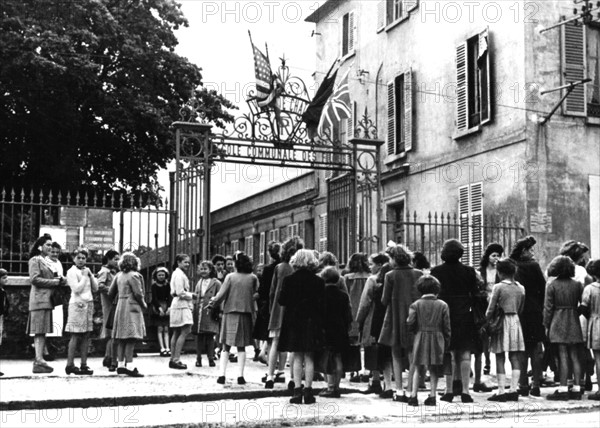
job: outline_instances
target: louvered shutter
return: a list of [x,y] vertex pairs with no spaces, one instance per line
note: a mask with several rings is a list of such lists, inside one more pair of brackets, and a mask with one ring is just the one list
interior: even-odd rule
[[377,31],[381,30],[385,27],[386,23],[386,0],[382,0],[378,2],[377,7]]
[[404,73],[404,107],[405,111],[404,118],[405,121],[404,126],[404,150],[408,151],[412,150],[413,144],[413,134],[414,136],[413,127],[413,79],[412,70],[410,69]]
[[265,260],[266,242],[266,236],[265,232],[261,232],[260,234],[259,243],[259,263],[264,264],[265,264]]
[[481,259],[483,252],[483,202],[482,183],[478,183],[470,185],[470,217],[471,221],[470,252],[469,256],[471,265],[473,266],[477,266]]
[[327,214],[324,214],[319,217],[319,251],[322,252],[327,251],[327,225],[328,227],[327,220]]
[[469,254],[470,245],[469,247],[470,240],[469,225],[469,185],[465,186],[461,186],[459,189],[459,212],[460,234],[459,232],[461,242],[465,248],[465,254]]
[[[586,68],[585,33],[586,29],[585,25],[575,25],[572,23],[567,23],[561,27],[561,34],[562,84],[568,84],[586,78]],[[562,104],[562,111],[564,115],[579,116],[587,116],[587,105],[585,89],[585,84],[581,84],[576,86],[570,94]]]
[[246,237],[245,238],[245,252],[252,262],[254,262],[254,241],[253,236],[248,236]]
[[358,30],[357,27],[357,18],[354,11],[349,12],[348,27],[348,54],[353,53],[357,45]]
[[356,113],[357,105],[355,101],[351,101],[350,106],[350,116],[348,119],[347,134],[348,142],[353,138],[355,138],[356,126]]
[[456,49],[456,127],[457,133],[468,129],[468,110],[467,77],[467,43],[463,41]]
[[480,123],[485,124],[491,120],[491,84],[490,79],[491,75],[490,68],[490,62],[491,46],[488,28],[479,34],[479,54],[482,55],[483,66],[481,72],[480,87],[481,99],[481,118]]
[[396,150],[395,111],[395,87],[394,80],[393,80],[387,84],[388,92],[388,101],[387,99],[388,114],[387,153],[389,156],[396,154]]

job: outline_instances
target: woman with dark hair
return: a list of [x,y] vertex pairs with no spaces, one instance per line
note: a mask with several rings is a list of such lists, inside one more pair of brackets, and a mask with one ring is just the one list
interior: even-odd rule
[[[377,341],[381,332],[385,310],[381,302],[383,283],[383,278],[379,274],[384,265],[389,266],[389,256],[384,252],[376,254],[372,254],[369,259],[369,267],[372,274],[367,280],[361,298],[356,317],[361,333],[361,343],[365,351],[365,369],[372,371],[372,381],[365,393],[368,394],[372,393],[381,394],[385,390],[391,391],[391,353],[389,347],[378,346]],[[381,386],[379,374],[382,370],[384,374],[384,387]],[[375,355],[374,359],[368,358],[368,355]]]
[[[480,295],[476,300],[481,302],[482,313],[485,313],[491,297],[493,286],[500,281],[496,270],[496,266],[498,261],[504,252],[504,248],[499,244],[494,242],[487,245],[483,256],[480,262],[480,267],[478,272],[481,277],[480,291]],[[489,336],[484,330],[480,330],[476,339],[476,346],[474,370],[474,376],[475,376],[473,388],[474,392],[489,392],[493,389],[481,381],[482,365],[482,353],[485,357],[485,365],[483,368],[483,374],[489,375],[490,371],[490,367]]]
[[46,259],[50,254],[52,250],[52,239],[50,235],[47,234],[37,239],[30,252],[31,257],[28,263],[28,268],[31,287],[29,302],[29,314],[27,324],[27,334],[34,334],[35,359],[33,365],[33,373],[49,373],[53,372],[53,368],[46,363],[43,357],[44,353],[46,334],[51,333],[53,329],[52,313],[53,305],[51,301],[51,297],[53,290],[62,285],[66,284],[65,278],[61,276],[55,276]]
[[247,255],[242,252],[238,252],[234,256],[235,267],[236,271],[227,275],[223,284],[216,296],[212,297],[209,302],[210,307],[223,302],[223,316],[220,333],[220,342],[224,344],[220,359],[221,376],[217,379],[217,383],[225,385],[226,368],[229,361],[229,354],[232,346],[237,347],[239,368],[237,383],[241,385],[246,383],[244,376],[246,357],[245,347],[252,344],[252,325],[255,315],[254,292],[258,286],[258,278],[254,275],[252,262]]
[[430,263],[427,258],[423,253],[419,251],[415,251],[414,253],[413,251],[413,268],[421,270],[424,274],[428,274],[430,270]]
[[[557,256],[551,262],[548,269],[548,275],[556,278],[549,281],[545,291],[545,297],[543,313],[543,323],[546,329],[549,342],[558,346],[560,366],[560,388],[546,398],[550,400],[558,400],[581,399],[580,383],[581,375],[581,366],[579,358],[579,347],[583,340],[578,313],[578,306],[582,299],[583,287],[581,283],[573,279],[575,272],[575,265],[571,258],[564,256]],[[572,364],[574,376],[574,385],[571,391],[568,391],[567,382],[570,364]]]
[[479,292],[477,276],[474,268],[461,264],[460,259],[464,252],[464,248],[460,241],[453,239],[448,239],[444,244],[441,254],[442,264],[432,268],[431,275],[435,277],[440,281],[441,287],[439,298],[448,304],[450,312],[451,329],[452,333],[449,348],[452,360],[446,355],[444,367],[446,380],[446,393],[439,399],[443,401],[452,402],[454,395],[453,374],[460,374],[460,379],[455,386],[458,391],[460,385],[462,403],[474,402],[469,393],[469,386],[471,359],[471,354],[475,349],[476,332],[472,309],[472,302]]
[[135,341],[144,339],[146,332],[143,313],[147,308],[144,298],[144,289],[142,279],[138,272],[139,266],[139,260],[132,252],[125,252],[118,263],[120,271],[115,277],[108,292],[108,296],[111,301],[118,297],[112,333],[112,337],[117,343],[117,358],[118,362],[117,373],[135,377],[143,377],[135,367],[132,371],[126,366],[133,361]]
[[116,302],[110,300],[108,296],[108,292],[115,276],[118,270],[119,254],[116,250],[108,250],[102,258],[102,266],[96,275],[102,308],[102,313],[103,317],[102,324],[101,338],[106,339],[105,352],[105,356],[103,362],[103,366],[108,368],[113,373],[116,369],[117,365],[116,350],[112,336],[112,329],[107,327],[107,323],[112,307]]
[[281,262],[280,249],[281,251],[281,243],[274,241],[270,241],[267,246],[267,250],[270,256],[271,262],[263,268],[263,272],[259,279],[257,306],[258,308],[256,321],[253,332],[253,338],[262,341],[262,345],[261,350],[258,356],[258,360],[267,363],[267,357],[269,350],[270,341],[268,328],[270,315],[270,311],[269,296],[273,277],[276,266]]
[[180,357],[187,335],[191,332],[191,328],[193,323],[193,302],[197,295],[191,291],[189,279],[186,273],[190,266],[190,257],[186,254],[178,254],[175,261],[175,265],[170,282],[170,290],[173,298],[170,308],[170,326],[173,330],[171,341],[172,354],[169,363],[170,368],[183,370],[187,369],[187,365],[181,362]]
[[[304,241],[297,236],[293,236],[284,242],[281,249],[281,262],[276,267],[274,272],[269,296],[270,304],[269,337],[272,341],[269,353],[268,370],[265,386],[266,390],[274,388],[274,382],[285,382],[283,369],[284,370],[287,358],[287,353],[279,352],[279,340],[284,312],[283,308],[279,303],[279,298],[284,278],[292,274],[294,270],[289,262],[295,253],[299,250],[304,248]],[[279,372],[274,376],[276,365],[279,360]],[[292,379],[287,387],[293,389],[295,385]]]
[[[392,348],[393,370],[396,389],[392,400],[399,402],[408,402],[408,397],[402,383],[402,375],[404,368],[403,360],[407,358],[409,367],[411,366],[411,353],[414,336],[409,332],[407,321],[410,305],[422,296],[416,287],[416,282],[424,274],[419,270],[415,269],[411,266],[412,258],[412,253],[402,245],[389,248],[388,253],[391,258],[393,269],[385,275],[382,299],[382,304],[387,307],[379,339],[379,343]],[[410,367],[408,378],[408,391],[412,390],[413,367]]]
[[[539,397],[542,372],[543,351],[542,344],[546,337],[543,324],[543,311],[546,280],[540,266],[534,257],[534,246],[537,242],[533,236],[527,236],[518,240],[511,252],[510,258],[517,263],[517,271],[515,275],[515,280],[525,287],[525,305],[520,317],[526,352],[521,354],[523,359],[520,365],[523,369],[520,374],[519,387],[520,396],[534,395]],[[531,388],[530,388],[527,375],[528,359],[531,359],[531,364],[533,376]]]

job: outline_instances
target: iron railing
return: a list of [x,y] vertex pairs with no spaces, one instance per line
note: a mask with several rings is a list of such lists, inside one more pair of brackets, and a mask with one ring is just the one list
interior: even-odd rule
[[[64,248],[60,259],[66,269],[70,264],[69,253],[79,246],[86,246],[91,253],[87,263],[95,273],[99,269],[103,253],[112,248],[120,252],[132,251],[142,258],[142,268],[147,270],[159,264],[170,265],[172,260],[157,251],[151,251],[169,246],[170,228],[172,214],[167,201],[164,207],[154,206],[144,206],[145,202],[142,196],[119,194],[97,194],[93,192],[56,192],[44,190],[2,189],[0,196],[0,266],[8,271],[10,275],[27,275],[31,247],[41,233],[47,232]],[[149,272],[145,272],[148,279]]]
[[452,238],[461,239],[461,227],[477,228],[479,233],[462,234],[462,236],[481,236],[484,240],[476,242],[463,242],[465,249],[462,262],[474,266],[478,266],[486,246],[492,242],[500,243],[504,248],[507,256],[516,241],[526,233],[525,229],[521,227],[515,217],[509,216],[485,215],[481,224],[477,222],[477,224],[461,222],[457,214],[430,212],[422,222],[415,211],[412,215],[408,215],[407,220],[401,222],[385,221],[381,222],[387,227],[387,236],[397,242],[407,246],[410,250],[423,252],[433,266],[441,263],[441,250],[445,241]]

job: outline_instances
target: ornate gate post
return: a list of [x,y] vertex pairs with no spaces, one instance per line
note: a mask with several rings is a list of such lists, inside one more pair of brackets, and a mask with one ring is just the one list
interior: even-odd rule
[[172,258],[178,252],[188,253],[192,258],[193,262],[210,256],[210,170],[213,159],[212,125],[196,121],[200,116],[196,104],[183,107],[181,116],[189,121],[179,121],[172,123],[176,133],[176,169],[174,179],[173,199],[174,214],[171,227],[172,234],[175,238],[171,250]]

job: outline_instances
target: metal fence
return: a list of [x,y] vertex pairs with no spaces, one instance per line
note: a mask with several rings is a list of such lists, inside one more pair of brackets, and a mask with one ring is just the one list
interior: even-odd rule
[[170,264],[171,260],[154,250],[169,247],[171,218],[173,214],[166,203],[164,207],[147,205],[144,196],[120,193],[99,195],[94,193],[66,192],[2,189],[0,196],[0,266],[8,271],[12,275],[27,275],[31,246],[42,233],[49,233],[62,247],[61,261],[65,268],[69,268],[71,251],[80,246],[86,247],[89,251],[88,265],[95,273],[100,268],[102,255],[109,249],[115,249],[120,252],[132,251],[142,258],[142,269],[147,271],[153,266],[160,264]]
[[[412,216],[408,215],[407,221],[399,222],[383,221],[387,228],[387,236],[392,237],[396,242],[401,243],[413,251],[420,251],[427,257],[433,267],[441,262],[441,250],[445,241],[452,238],[461,239],[461,236],[472,236],[477,237],[478,241],[462,242],[465,247],[465,253],[462,262],[474,266],[478,266],[486,246],[493,241],[499,243],[505,248],[505,254],[509,253],[516,240],[525,235],[525,229],[519,226],[517,219],[511,216],[484,215],[481,222],[473,223],[460,222],[457,214],[430,212],[422,221],[415,211]],[[473,233],[465,233],[464,228],[468,228]]]

